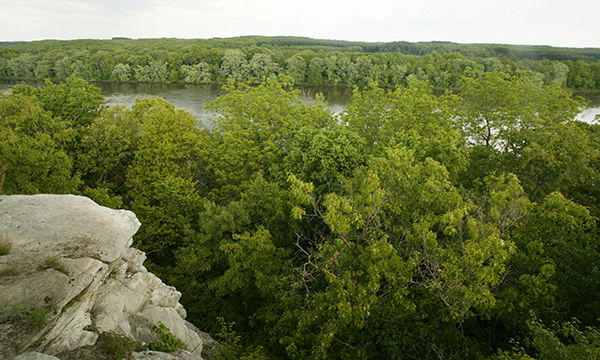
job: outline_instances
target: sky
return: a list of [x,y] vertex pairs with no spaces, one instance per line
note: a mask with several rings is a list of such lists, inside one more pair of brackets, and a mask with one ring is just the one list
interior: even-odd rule
[[348,0],[344,1],[316,0],[289,1],[285,0],[47,0],[0,0],[0,41],[26,41],[46,39],[109,39],[113,37],[148,38],[166,37],[193,38],[231,37],[244,35],[289,36],[303,36],[312,38],[361,41],[448,41],[460,43],[491,43],[544,45],[574,47],[600,47],[600,0],[410,0]]

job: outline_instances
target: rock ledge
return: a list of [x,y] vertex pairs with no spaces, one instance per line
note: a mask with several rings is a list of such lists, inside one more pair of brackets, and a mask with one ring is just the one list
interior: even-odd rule
[[[7,320],[9,316],[0,316],[0,333],[4,331],[5,339],[0,335],[0,358],[13,359],[19,354],[37,356],[33,351],[53,356],[95,343],[100,332],[114,332],[131,337],[140,342],[152,342],[155,336],[151,328],[161,322],[186,344],[187,351],[171,355],[149,354],[147,358],[200,359],[206,339],[211,339],[185,320],[186,313],[179,301],[181,294],[174,288],[166,285],[143,266],[146,254],[131,247],[132,238],[141,224],[131,211],[110,209],[98,205],[88,198],[71,195],[38,195],[16,196],[0,196],[0,242],[9,242],[12,246],[9,254],[0,256],[0,309],[43,309],[47,313],[44,328],[16,335]],[[135,359],[143,359],[141,352]]]

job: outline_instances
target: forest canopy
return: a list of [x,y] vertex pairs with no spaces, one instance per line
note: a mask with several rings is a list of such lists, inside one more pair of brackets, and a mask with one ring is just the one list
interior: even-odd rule
[[297,84],[367,85],[376,82],[381,86],[407,86],[427,80],[433,87],[445,89],[462,88],[461,78],[499,70],[512,75],[526,70],[546,85],[556,83],[569,89],[582,90],[600,89],[600,49],[490,44],[459,44],[447,42],[401,42],[377,43],[324,40],[295,37],[271,37],[247,36],[232,38],[197,39],[133,39],[115,38],[111,40],[48,40],[28,42],[0,43],[0,79],[43,79],[65,80],[72,75],[91,81],[180,82],[199,83],[237,81],[257,84],[267,78],[275,79],[282,74],[291,76]]
[[0,194],[67,193],[86,195],[105,206],[128,208],[136,213],[142,224],[133,244],[147,253],[149,268],[181,291],[190,322],[216,335],[225,346],[225,358],[274,359],[588,359],[600,357],[600,245],[598,240],[600,145],[600,126],[573,120],[583,104],[554,82],[544,83],[532,72],[472,72],[460,78],[463,92],[435,95],[431,83],[416,81],[408,88],[385,89],[375,86],[355,89],[352,103],[338,116],[327,111],[322,102],[304,104],[293,89],[293,77],[284,75],[253,85],[229,82],[225,94],[210,105],[219,115],[210,130],[197,123],[193,116],[162,99],[139,99],[131,108],[106,106],[98,88],[77,77],[40,87],[17,85],[0,99]]

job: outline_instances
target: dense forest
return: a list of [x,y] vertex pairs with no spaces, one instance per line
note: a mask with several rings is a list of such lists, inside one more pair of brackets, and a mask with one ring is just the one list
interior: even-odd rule
[[226,347],[223,354],[227,359],[595,359],[600,358],[600,246],[598,235],[600,159],[600,126],[572,120],[583,104],[555,82],[544,85],[533,72],[474,72],[460,80],[464,91],[434,95],[431,83],[417,82],[393,90],[372,86],[356,90],[346,112],[334,116],[320,103],[308,105],[299,100],[291,77],[283,75],[254,86],[229,82],[226,93],[209,106],[220,114],[210,130],[201,127],[192,116],[162,99],[140,99],[130,108],[105,106],[99,89],[77,77],[40,87],[18,85],[0,98],[0,194],[69,193],[85,195],[106,206],[132,209],[143,224],[133,244],[147,253],[149,268],[181,291],[189,320],[217,337]]
[[73,75],[89,81],[186,82],[194,83],[225,82],[229,79],[256,84],[267,78],[275,79],[282,74],[291,76],[296,84],[367,85],[375,82],[382,86],[406,86],[425,81],[434,87],[443,89],[462,88],[462,76],[476,76],[489,72],[500,71],[512,75],[526,70],[546,85],[554,83],[573,90],[600,90],[600,49],[586,48],[559,48],[544,46],[477,44],[458,44],[446,42],[432,42],[412,43],[407,42],[373,43],[326,40],[292,37],[249,37],[186,40],[182,39],[137,39],[115,38],[111,40],[75,40],[67,41],[49,40],[29,42],[0,42],[0,79],[65,79]]

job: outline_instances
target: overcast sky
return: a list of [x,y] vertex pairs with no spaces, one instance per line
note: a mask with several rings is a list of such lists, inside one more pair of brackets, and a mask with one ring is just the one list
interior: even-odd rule
[[282,35],[305,36],[314,38],[365,41],[449,41],[461,43],[485,43],[538,44],[575,47],[600,47],[600,0],[410,0],[366,0],[358,1],[306,0],[298,1],[276,0],[19,0],[0,0],[0,41],[91,38],[104,39],[120,36],[135,38],[175,37],[182,38],[205,38],[247,35]]

